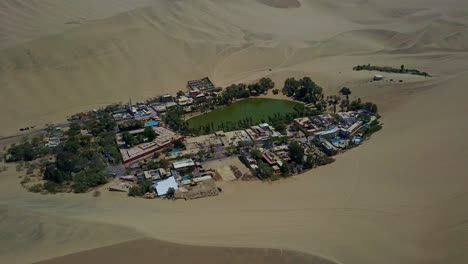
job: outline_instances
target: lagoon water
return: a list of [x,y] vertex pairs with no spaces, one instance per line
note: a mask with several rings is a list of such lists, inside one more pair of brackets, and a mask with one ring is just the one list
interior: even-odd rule
[[294,112],[294,107],[301,104],[300,103],[284,100],[262,98],[249,98],[217,109],[208,113],[194,117],[188,120],[189,126],[193,128],[201,126],[213,125],[215,129],[221,129],[221,124],[224,123],[225,125],[234,124],[247,118],[252,118],[252,123],[257,124],[263,122],[268,122],[268,118],[278,114],[284,115],[285,114]]

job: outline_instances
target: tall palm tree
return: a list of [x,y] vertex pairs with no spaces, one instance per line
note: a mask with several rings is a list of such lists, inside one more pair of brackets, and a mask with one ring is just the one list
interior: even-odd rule
[[352,92],[351,92],[350,88],[346,87],[344,87],[339,91],[340,93],[340,94],[344,95],[346,98],[347,103],[349,104],[349,94],[350,96]]

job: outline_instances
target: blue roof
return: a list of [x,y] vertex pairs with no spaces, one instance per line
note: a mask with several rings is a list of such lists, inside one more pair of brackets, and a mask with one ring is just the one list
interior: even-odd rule
[[153,187],[156,191],[156,192],[159,196],[163,196],[166,195],[169,189],[172,188],[175,190],[179,189],[178,188],[178,185],[174,177],[170,177],[166,179],[161,181],[156,182],[153,186]]

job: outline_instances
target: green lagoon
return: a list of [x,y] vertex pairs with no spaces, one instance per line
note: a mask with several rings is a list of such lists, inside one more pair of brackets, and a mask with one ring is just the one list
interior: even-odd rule
[[278,114],[285,115],[285,114],[294,112],[294,106],[301,105],[300,103],[284,100],[260,98],[249,98],[232,104],[215,109],[214,111],[191,118],[187,122],[191,128],[195,128],[213,125],[214,130],[223,129],[227,131],[236,126],[240,122],[242,122],[248,119],[252,124],[258,124],[262,122],[268,122],[268,117],[272,117]]

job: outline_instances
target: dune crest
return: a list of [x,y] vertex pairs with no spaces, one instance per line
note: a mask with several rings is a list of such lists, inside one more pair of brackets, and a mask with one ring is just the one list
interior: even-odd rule
[[[271,184],[256,182],[236,182],[223,185],[223,193],[216,198],[183,202],[154,201],[135,199],[102,190],[98,199],[90,194],[36,195],[24,191],[14,167],[0,175],[0,259],[7,263],[26,263],[120,242],[143,235],[153,238],[194,245],[285,249],[323,256],[338,263],[354,264],[387,263],[468,263],[466,249],[468,229],[467,190],[468,125],[466,121],[468,70],[467,1],[457,0],[341,0],[262,1],[240,0],[62,0],[0,1],[0,137],[17,132],[20,127],[63,121],[68,115],[120,101],[135,101],[165,93],[175,93],[185,87],[186,81],[208,76],[219,86],[256,80],[269,75],[281,89],[285,78],[309,76],[325,89],[327,95],[336,94],[344,85],[352,90],[351,99],[377,102],[385,128],[361,147],[338,156],[335,163],[289,179]],[[413,68],[431,73],[431,78],[387,73],[383,82],[369,82],[377,72],[353,71],[353,66],[368,64]],[[301,3],[300,8],[271,8],[297,2]],[[126,227],[118,234],[115,225]]]
[[301,6],[301,3],[297,0],[258,0],[259,2],[272,7],[279,8],[297,8]]

